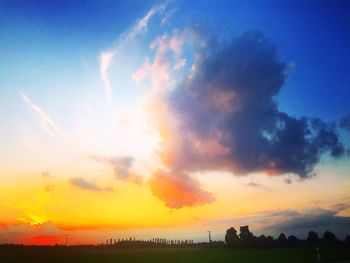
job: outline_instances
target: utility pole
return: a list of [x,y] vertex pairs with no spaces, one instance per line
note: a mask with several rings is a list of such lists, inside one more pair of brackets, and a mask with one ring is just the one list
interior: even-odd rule
[[65,246],[68,246],[68,234],[66,234]]
[[212,242],[211,235],[211,231],[207,231],[209,236],[209,242],[211,243]]

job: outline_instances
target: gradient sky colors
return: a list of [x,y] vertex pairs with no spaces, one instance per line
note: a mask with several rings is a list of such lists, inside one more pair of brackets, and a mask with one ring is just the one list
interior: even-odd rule
[[342,238],[350,228],[350,105],[350,60],[349,1],[250,1],[0,1],[0,102],[2,106],[0,129],[0,243],[48,244],[63,243],[68,233],[72,244],[101,242],[110,237],[164,238],[206,240],[206,230],[212,229],[214,239],[223,239],[225,228],[249,223],[254,233],[276,234],[282,231],[304,237],[309,229],[333,231]]

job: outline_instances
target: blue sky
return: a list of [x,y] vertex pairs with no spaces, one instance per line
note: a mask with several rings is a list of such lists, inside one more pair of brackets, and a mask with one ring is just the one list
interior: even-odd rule
[[[348,1],[336,1],[177,1],[168,1],[168,5],[175,10],[171,20],[171,27],[156,28],[157,21],[151,21],[149,34],[145,37],[151,39],[157,34],[173,28],[191,25],[201,25],[217,37],[230,41],[231,37],[249,29],[259,29],[278,46],[282,58],[296,65],[287,84],[282,91],[279,98],[281,108],[299,116],[305,113],[331,120],[340,119],[349,109],[344,98],[349,97],[349,89],[347,85],[350,81],[348,70],[350,66],[350,38],[348,30],[350,19],[348,15],[349,7]],[[79,70],[83,59],[93,64],[101,50],[109,47],[124,30],[153,5],[161,2],[121,1],[1,1],[1,32],[1,54],[3,61],[1,66],[2,78],[2,90],[17,88],[24,83],[31,83],[27,89],[38,90],[45,95],[47,89],[54,89],[40,83],[48,75],[54,83],[65,82],[66,77],[74,80],[70,72]],[[80,77],[76,84],[84,82]]]

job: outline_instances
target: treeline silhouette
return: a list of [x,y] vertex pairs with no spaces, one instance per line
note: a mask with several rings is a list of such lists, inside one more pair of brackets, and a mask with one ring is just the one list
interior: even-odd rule
[[[350,234],[343,240],[338,239],[335,234],[329,231],[325,231],[321,237],[314,231],[310,231],[306,239],[299,239],[294,235],[287,236],[283,233],[280,234],[276,240],[271,236],[259,235],[261,236],[256,236],[249,230],[249,226],[241,226],[239,235],[234,227],[227,229],[225,237],[225,241],[212,241],[209,236],[209,242],[195,242],[192,240],[180,240],[178,239],[170,240],[162,238],[154,238],[147,240],[141,240],[133,238],[123,239],[118,239],[112,238],[108,239],[104,242],[97,245],[71,245],[68,247],[90,247],[117,248],[286,248],[309,247],[350,247]],[[23,247],[21,244],[0,244],[0,248]],[[56,244],[55,247],[67,247],[67,245],[61,244]]]
[[107,246],[115,248],[185,248],[204,247],[202,248],[209,247],[225,247],[225,243],[222,241],[200,242],[195,242],[192,240],[170,240],[162,238],[153,238],[149,240],[138,240],[134,238],[124,239],[116,239],[110,238],[112,239],[107,239],[105,243],[99,244],[102,246]]
[[260,235],[259,237],[253,235],[253,233],[249,231],[249,226],[241,226],[239,235],[234,227],[229,228],[226,232],[225,239],[226,246],[230,248],[267,248],[308,247],[350,247],[350,234],[343,240],[339,240],[334,233],[329,231],[325,231],[321,239],[318,234],[314,231],[310,231],[306,239],[305,240],[299,239],[294,235],[287,236],[283,233],[280,234],[276,240],[271,236]]

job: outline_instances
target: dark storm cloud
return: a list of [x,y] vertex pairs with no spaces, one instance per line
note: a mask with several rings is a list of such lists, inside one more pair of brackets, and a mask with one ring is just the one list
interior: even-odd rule
[[350,217],[342,216],[338,216],[336,211],[321,209],[317,208],[302,212],[304,213],[298,212],[293,216],[288,218],[285,222],[280,223],[270,227],[269,229],[276,233],[283,232],[289,234],[294,234],[300,237],[306,237],[307,233],[311,230],[317,231],[320,236],[327,230],[334,232],[339,238],[343,238],[350,234]]
[[245,174],[253,172],[266,172],[270,174],[280,174],[293,173],[302,178],[313,176],[313,169],[323,153],[328,153],[336,159],[344,154],[344,148],[339,139],[335,125],[318,119],[306,117],[297,118],[279,110],[276,97],[285,83],[289,69],[288,65],[278,59],[276,47],[268,41],[258,32],[248,32],[234,39],[230,44],[222,46],[209,46],[206,53],[196,65],[194,70],[186,77],[178,87],[169,93],[168,97],[170,110],[179,125],[172,131],[176,136],[177,143],[168,143],[176,147],[170,153],[172,162],[171,166],[186,172],[209,170],[229,170],[237,174]]
[[340,126],[344,129],[350,132],[350,114],[347,114],[347,115],[343,117],[340,121]]
[[276,237],[282,232],[288,235],[295,235],[300,238],[305,238],[310,230],[316,231],[321,236],[327,230],[334,232],[341,239],[350,234],[350,217],[346,216],[339,216],[337,213],[344,209],[341,208],[337,209],[324,209],[317,207],[301,211],[290,209],[271,211],[262,212],[244,216],[236,216],[238,217],[222,220],[209,220],[205,222],[217,226],[218,224],[226,227],[233,226],[237,229],[241,225],[249,225],[251,229],[256,236],[263,234],[268,235],[272,235]]

